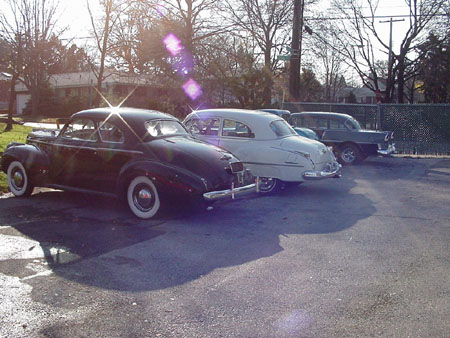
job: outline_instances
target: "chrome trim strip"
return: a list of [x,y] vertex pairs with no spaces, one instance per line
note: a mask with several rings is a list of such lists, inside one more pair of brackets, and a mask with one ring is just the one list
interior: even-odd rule
[[295,167],[302,168],[305,166],[299,165],[282,164],[276,163],[271,163],[253,162],[243,162],[245,166],[246,165],[248,164],[253,165],[268,165],[273,166],[290,167]]
[[304,152],[296,150],[282,149],[284,148],[276,147],[273,146],[269,148],[271,148],[277,150],[291,153],[297,155],[303,156],[305,157],[310,156],[310,153],[306,152]]
[[77,149],[89,150],[98,151],[108,151],[121,152],[137,154],[142,154],[144,153],[140,151],[128,150],[117,149],[107,148],[97,148],[91,147],[77,146],[62,144],[53,143],[37,140],[30,140],[30,142],[34,142],[42,144],[51,145],[59,147],[63,147]]
[[345,141],[341,140],[323,139],[323,138],[319,140],[322,142],[327,142],[340,143],[344,143],[348,142],[358,144],[369,144],[367,145],[378,144],[375,142],[367,142],[351,141],[352,140]]
[[208,201],[223,199],[231,197],[234,199],[236,195],[241,195],[247,193],[255,192],[257,188],[255,183],[248,185],[236,188],[235,189],[233,184],[232,187],[233,188],[224,190],[207,192],[203,194],[203,198]]

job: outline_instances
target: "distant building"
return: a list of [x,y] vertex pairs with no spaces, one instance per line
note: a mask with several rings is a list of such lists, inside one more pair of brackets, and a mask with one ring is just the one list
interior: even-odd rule
[[[65,73],[52,75],[49,79],[49,84],[53,89],[57,97],[62,98],[73,96],[82,96],[87,97],[93,100],[97,91],[92,87],[96,87],[97,80],[93,72],[80,72],[78,73]],[[107,96],[114,95],[121,97],[128,95],[134,88],[138,87],[135,94],[144,97],[148,94],[150,84],[143,78],[136,76],[121,75],[113,73],[106,73],[105,78],[102,84],[102,93]],[[16,93],[16,113],[21,115],[31,95],[23,83],[18,82],[15,87]]]
[[377,99],[377,94],[366,86],[360,87],[346,87],[341,90],[337,95],[337,103],[348,103],[348,99],[353,93],[355,100],[356,98],[356,103],[361,104],[372,104],[381,103],[380,101],[382,96],[382,92],[386,90],[385,81],[384,79],[378,79],[380,92]]
[[4,111],[8,109],[9,99],[9,95],[10,85],[11,75],[6,73],[0,72],[0,111]]

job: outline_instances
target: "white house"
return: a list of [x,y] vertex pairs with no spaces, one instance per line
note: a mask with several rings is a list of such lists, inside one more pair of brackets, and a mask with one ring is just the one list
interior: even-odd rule
[[[55,74],[50,76],[49,81],[50,86],[55,90],[55,94],[59,97],[82,96],[94,97],[97,80],[93,72],[80,72],[78,73],[69,73]],[[119,96],[125,96],[137,86],[141,88],[150,86],[146,79],[133,75],[134,76],[121,75],[113,73],[107,73],[102,83],[102,92],[107,95],[110,94],[116,94]],[[16,113],[21,115],[31,95],[23,83],[19,82],[15,86],[16,94]]]

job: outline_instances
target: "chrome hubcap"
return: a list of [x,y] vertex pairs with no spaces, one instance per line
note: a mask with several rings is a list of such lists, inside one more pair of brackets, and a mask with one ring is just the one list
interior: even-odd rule
[[12,182],[13,184],[16,189],[20,189],[23,188],[24,182],[24,177],[21,171],[17,170],[13,173]]
[[355,158],[355,155],[352,149],[345,149],[342,153],[342,159],[347,162],[353,162]]
[[133,201],[136,207],[141,211],[146,211],[150,210],[153,206],[154,202],[154,197],[152,193],[152,190],[146,185],[140,185],[136,186],[133,192]]
[[260,185],[259,189],[263,191],[267,191],[272,189],[272,188],[275,183],[275,179],[271,178],[260,178]]

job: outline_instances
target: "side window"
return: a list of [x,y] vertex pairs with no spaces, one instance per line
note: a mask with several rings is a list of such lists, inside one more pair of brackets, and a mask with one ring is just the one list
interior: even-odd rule
[[348,129],[352,130],[356,130],[357,128],[354,123],[352,123],[351,119],[349,119],[345,121],[345,125],[349,128]]
[[93,120],[87,119],[77,119],[69,123],[69,124],[64,131],[62,135],[63,138],[76,140],[93,141],[97,141],[98,137],[97,136],[96,126]]
[[203,119],[194,118],[194,119],[189,120],[186,125],[190,133],[194,135],[207,135],[216,136],[218,135],[219,127],[219,120],[215,118]]
[[304,127],[306,126],[305,119],[304,117],[291,117],[291,121],[294,126],[297,127]]
[[317,127],[316,126],[315,119],[314,119],[309,116],[305,116],[307,117],[301,118],[301,122],[300,127],[313,128]]
[[125,142],[124,141],[124,135],[122,131],[115,125],[109,122],[106,122],[101,124],[99,128],[101,140],[104,142],[121,143]]
[[327,119],[321,118],[316,118],[315,121],[315,126],[318,128],[322,129],[326,129],[328,128],[327,123]]
[[222,135],[223,136],[239,137],[246,138],[253,138],[255,134],[253,134],[248,126],[240,122],[231,120],[224,120],[223,124]]
[[330,125],[330,129],[346,129],[343,123],[339,122],[338,120],[330,119],[329,121]]

